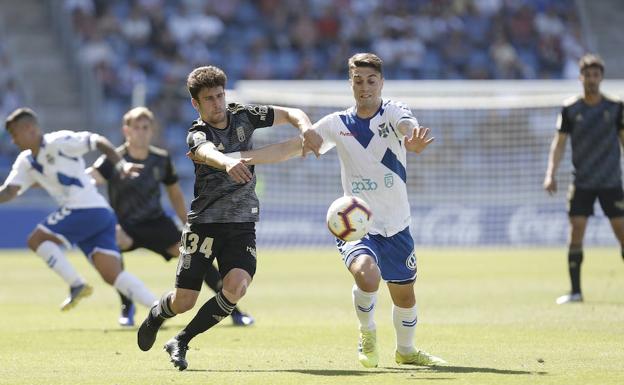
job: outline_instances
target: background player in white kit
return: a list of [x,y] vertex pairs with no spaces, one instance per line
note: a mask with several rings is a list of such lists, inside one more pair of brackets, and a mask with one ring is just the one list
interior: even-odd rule
[[[341,176],[344,194],[363,198],[371,207],[374,221],[370,231],[362,240],[347,243],[338,240],[337,245],[346,266],[354,277],[353,300],[360,327],[359,360],[364,367],[376,367],[378,363],[378,353],[374,315],[377,299],[377,291],[382,277],[387,283],[393,303],[393,321],[397,337],[395,361],[400,364],[425,365],[442,364],[446,361],[415,348],[414,339],[417,314],[414,290],[416,275],[416,258],[413,241],[409,229],[411,218],[406,186],[406,151],[420,153],[434,140],[428,136],[430,129],[421,127],[406,105],[381,98],[381,91],[383,86],[382,59],[371,53],[360,53],[351,57],[348,62],[350,81],[356,105],[347,110],[329,114],[314,124],[314,130],[324,139],[320,152],[324,153],[333,147],[337,148],[341,166]],[[240,154],[248,164],[273,163],[301,153],[301,143],[297,138],[289,141],[246,152]],[[377,188],[364,191],[358,187],[364,179],[376,182]]]
[[70,294],[61,305],[61,310],[69,310],[81,299],[91,294],[92,289],[70,263],[60,246],[70,247],[76,243],[105,281],[130,298],[149,308],[157,299],[135,276],[122,269],[119,250],[116,243],[115,234],[116,218],[106,200],[97,191],[90,176],[85,173],[85,163],[82,156],[88,152],[97,149],[106,155],[115,165],[116,171],[125,177],[136,176],[140,166],[122,160],[107,139],[97,134],[85,131],[77,132],[65,130],[42,134],[35,113],[27,108],[18,108],[7,117],[5,126],[13,141],[22,151],[14,162],[11,172],[0,189],[0,203],[8,201],[37,184],[46,190],[61,207],[48,216],[28,237],[28,247],[43,259],[49,267],[70,286]]

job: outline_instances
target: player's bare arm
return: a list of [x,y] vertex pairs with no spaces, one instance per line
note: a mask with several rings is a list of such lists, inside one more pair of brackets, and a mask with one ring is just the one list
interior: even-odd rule
[[551,195],[557,192],[557,185],[555,176],[561,160],[563,156],[568,135],[565,133],[557,132],[554,137],[550,147],[548,165],[543,185],[544,189]]
[[139,173],[143,166],[144,165],[128,162],[121,158],[112,145],[105,137],[98,135],[96,141],[96,146],[99,151],[105,154],[109,161],[115,165],[115,169],[119,172],[122,178],[129,177],[137,177]]
[[93,179],[95,181],[96,185],[102,185],[106,183],[106,180],[95,167],[91,166],[92,167],[88,167],[85,171],[85,173],[90,175]]
[[247,159],[237,159],[229,156],[218,151],[212,142],[205,142],[196,149],[194,153],[189,152],[187,154],[194,162],[203,163],[218,169],[225,170],[232,179],[238,183],[246,183],[252,180],[252,174],[245,164]]
[[186,206],[183,193],[178,182],[166,186],[166,191],[172,206],[181,222],[186,224],[187,220],[187,215]]
[[[246,163],[254,165],[263,164],[270,164],[282,162],[300,155],[302,154],[302,148],[303,146],[301,137],[295,137],[286,141],[273,144],[249,151],[245,151],[240,154],[242,158],[247,159]],[[305,150],[309,152],[313,150]]]
[[430,129],[426,127],[421,127],[413,120],[406,119],[401,121],[398,126],[399,132],[406,136],[405,143],[406,150],[411,152],[420,153],[431,143],[434,141],[435,137],[429,137]]
[[15,185],[5,185],[7,184],[0,186],[0,203],[3,203],[11,200],[15,198],[17,195],[19,191],[20,187]]
[[294,108],[289,108],[276,106],[272,106],[274,110],[274,125],[286,124],[288,123],[296,127],[300,130],[303,141],[303,146],[299,148],[301,155],[305,156],[307,152],[312,151],[317,157],[321,154],[319,153],[322,142],[322,139],[319,134],[312,129],[312,124],[308,116],[302,110]]

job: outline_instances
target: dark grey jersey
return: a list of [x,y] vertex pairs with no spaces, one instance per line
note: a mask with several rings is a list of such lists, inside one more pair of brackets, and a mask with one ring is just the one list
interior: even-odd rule
[[[255,192],[256,178],[253,166],[249,168],[253,175],[251,182],[242,184],[234,182],[224,170],[220,170],[204,164],[195,164],[195,173],[194,196],[188,216],[188,223],[229,223],[256,222],[259,218],[259,202]],[[246,105],[232,103],[227,106],[227,116],[228,124],[225,129],[216,129],[198,118],[189,130],[187,141],[190,151],[194,153],[198,147],[207,142],[212,142],[219,151],[226,153],[245,151],[253,148],[252,135],[255,129],[273,125],[274,117],[273,108],[268,106]]]
[[569,135],[571,139],[572,159],[574,170],[574,185],[577,187],[594,189],[619,187],[622,183],[621,176],[619,131],[624,129],[623,102],[604,96],[598,105],[591,106],[585,103],[582,97],[573,98],[565,103],[558,120],[558,131]]
[[120,178],[118,173],[114,171],[114,166],[104,155],[95,162],[94,166],[98,171],[108,182],[108,194],[110,203],[122,225],[131,225],[154,219],[165,214],[160,201],[161,197],[160,184],[171,185],[178,181],[178,177],[167,151],[150,145],[148,157],[143,160],[134,159],[127,152],[127,146],[123,145],[116,149],[118,154],[130,162],[142,164],[144,167],[136,178]]

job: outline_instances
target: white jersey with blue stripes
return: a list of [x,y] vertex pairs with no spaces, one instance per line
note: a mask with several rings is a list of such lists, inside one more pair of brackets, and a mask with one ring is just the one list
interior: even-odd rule
[[357,116],[355,107],[325,116],[313,126],[323,139],[321,153],[325,153],[333,147],[337,147],[341,168],[341,179],[345,196],[358,196],[370,205],[373,215],[373,222],[370,233],[389,237],[408,227],[411,220],[406,181],[406,151],[404,143],[405,136],[398,131],[398,124],[404,120],[410,120],[418,124],[408,107],[402,103],[384,99],[379,109],[371,118],[363,119]]
[[95,149],[97,134],[89,132],[77,132],[62,130],[43,135],[42,142],[37,155],[33,156],[31,150],[22,151],[18,156],[4,184],[20,186],[19,195],[36,183],[46,190],[57,202],[61,206],[69,208],[83,208],[110,207],[107,201],[97,190],[90,175],[85,173],[85,163],[82,155]]

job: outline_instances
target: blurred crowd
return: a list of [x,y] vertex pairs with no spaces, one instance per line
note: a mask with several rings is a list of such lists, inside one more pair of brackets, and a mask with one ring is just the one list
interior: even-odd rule
[[[16,108],[22,105],[24,99],[19,87],[17,85],[16,76],[10,56],[6,51],[6,47],[0,38],[0,116],[4,118]],[[18,153],[18,149],[12,144],[9,136],[4,127],[0,129],[0,169],[6,169],[10,166]],[[3,119],[1,124],[5,123]]]

